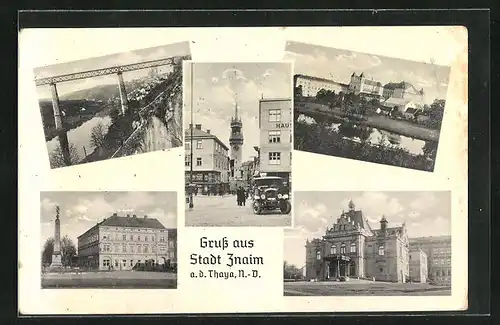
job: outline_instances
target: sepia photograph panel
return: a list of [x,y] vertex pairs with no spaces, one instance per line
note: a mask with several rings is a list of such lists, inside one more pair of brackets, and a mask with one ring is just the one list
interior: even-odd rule
[[190,58],[190,50],[188,41],[168,45],[41,67],[34,69],[35,81],[45,137],[51,168],[56,168],[178,147],[182,146],[182,61]]
[[447,191],[436,191],[336,192],[294,191],[294,229],[285,229],[284,258],[284,296],[339,296],[360,295],[383,296],[451,296],[451,193]]
[[292,136],[292,64],[288,62],[270,62],[215,63],[184,61],[184,100],[185,160],[186,226],[291,226],[291,164]]
[[294,145],[297,150],[431,172],[434,170],[449,81],[450,67],[434,64],[432,59],[427,62],[418,62],[376,55],[295,42],[287,42],[285,60],[294,60]]
[[41,289],[73,288],[130,289],[177,289],[177,192],[40,192],[41,214]]

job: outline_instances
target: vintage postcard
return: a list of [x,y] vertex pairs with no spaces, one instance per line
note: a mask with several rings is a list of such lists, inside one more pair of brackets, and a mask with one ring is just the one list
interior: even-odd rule
[[285,59],[295,61],[294,81],[295,149],[309,152],[427,171],[433,171],[436,158],[449,81],[450,67],[438,65],[433,62],[416,62],[378,55],[295,42],[287,42]]
[[41,217],[41,266],[41,285],[43,289],[57,288],[144,289],[148,288],[175,289],[177,284],[177,192],[58,192],[44,192],[40,193]]
[[19,69],[19,224],[18,299],[20,314],[141,314],[385,312],[454,311],[468,308],[468,211],[467,175],[468,31],[460,26],[362,27],[126,28],[25,29],[20,32]]
[[291,226],[291,165],[292,143],[292,64],[288,62],[266,62],[216,63],[184,61],[185,96],[185,111],[184,116],[185,142],[186,226]]
[[432,296],[437,295],[451,295],[452,260],[451,249],[451,197],[449,191],[393,192],[374,191],[360,192],[304,192],[295,192],[295,229],[285,230],[284,262],[284,296],[319,296],[370,295],[380,296],[395,295],[399,296],[416,295]]
[[57,168],[153,151],[169,149],[182,145],[182,59],[190,59],[189,44],[185,42],[157,47],[41,67],[34,70],[40,109],[51,168]]

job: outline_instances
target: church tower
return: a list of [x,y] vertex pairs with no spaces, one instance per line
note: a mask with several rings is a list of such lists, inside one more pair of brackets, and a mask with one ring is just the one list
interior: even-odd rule
[[235,108],[234,115],[231,119],[231,123],[230,125],[231,131],[229,139],[229,143],[231,148],[230,158],[234,161],[235,178],[236,177],[240,176],[235,172],[239,171],[239,167],[241,166],[242,160],[242,148],[243,142],[242,123],[241,119],[238,114],[238,106],[235,102]]

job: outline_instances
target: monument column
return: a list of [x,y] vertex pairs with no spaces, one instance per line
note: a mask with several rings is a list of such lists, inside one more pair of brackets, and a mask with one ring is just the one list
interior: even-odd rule
[[55,122],[55,129],[59,131],[63,129],[61,114],[59,104],[59,100],[58,95],[57,88],[55,83],[51,83],[50,86],[51,90],[52,100],[53,111]]
[[55,225],[54,242],[54,246],[52,258],[52,262],[50,267],[62,267],[61,251],[60,234],[60,229],[59,210],[59,206],[56,206],[56,216]]
[[122,73],[120,70],[117,74],[118,75],[119,87],[119,91],[121,103],[122,113],[124,115],[127,113],[128,109],[128,103],[127,94],[123,78]]

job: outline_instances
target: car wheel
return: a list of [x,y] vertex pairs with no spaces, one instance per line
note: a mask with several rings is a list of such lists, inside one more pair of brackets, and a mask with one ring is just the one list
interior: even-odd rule
[[291,203],[287,200],[285,200],[281,202],[280,206],[280,210],[282,214],[289,214],[291,211]]
[[261,214],[262,210],[261,204],[257,201],[253,203],[253,212],[256,214]]

